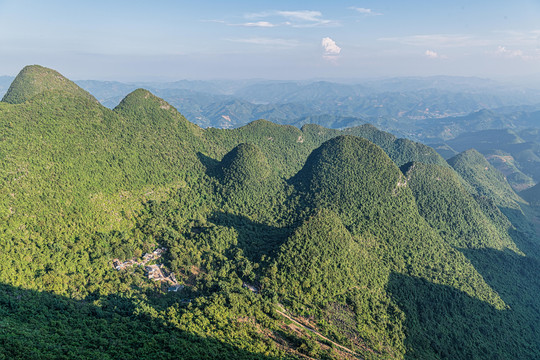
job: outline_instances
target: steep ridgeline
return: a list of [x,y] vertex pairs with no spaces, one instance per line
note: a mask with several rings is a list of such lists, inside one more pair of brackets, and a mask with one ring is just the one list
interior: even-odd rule
[[[502,174],[493,167],[478,151],[471,149],[459,154],[447,161],[462,178],[485,213],[492,217],[500,218],[497,213],[492,211],[494,204],[505,215],[512,225],[513,229],[510,232],[514,241],[520,250],[530,256],[535,256],[540,259],[540,252],[538,246],[540,235],[534,227],[532,223],[533,222],[528,205],[520,196],[515,193]],[[497,222],[502,223],[498,219]]]
[[[123,135],[122,141],[131,147],[135,147],[137,151],[130,160],[132,166],[141,168],[143,174],[132,174],[139,177],[136,181],[142,185],[149,183],[155,184],[170,183],[178,180],[179,174],[200,174],[203,170],[199,160],[196,155],[204,146],[203,133],[202,129],[188,121],[173,107],[163,100],[143,89],[137,89],[126,96],[114,110],[122,119],[127,119]],[[152,171],[145,171],[145,169],[152,169]]]
[[502,208],[506,208],[519,211],[521,206],[524,202],[512,189],[501,173],[491,166],[484,156],[474,149],[470,149],[459,154],[447,161],[454,169],[466,182],[472,186],[476,194],[492,199],[496,205]]
[[392,160],[399,166],[403,165],[411,161],[416,161],[428,164],[437,164],[443,166],[447,166],[447,164],[441,156],[432,148],[420,143],[412,141],[408,139],[398,138],[389,133],[381,131],[372,125],[368,124],[345,129],[341,131],[329,129],[316,125],[310,124],[302,126],[302,130],[306,139],[312,139],[316,141],[325,141],[340,135],[352,135],[364,138],[369,140],[383,149]]
[[499,250],[508,248],[513,251],[520,252],[508,233],[512,225],[498,209],[490,203],[486,202],[486,206],[491,205],[490,211],[485,211],[465,187],[461,179],[452,169],[435,165],[416,163],[410,163],[402,167],[409,185],[416,200],[420,214],[427,220],[431,227],[438,230],[441,237],[457,248],[491,248]]
[[[433,230],[419,214],[414,199],[404,176],[397,167],[381,149],[369,141],[351,136],[341,136],[328,141],[311,154],[304,167],[291,181],[305,199],[307,206],[313,209],[328,209],[335,213],[355,238],[361,248],[378,256],[357,261],[369,261],[364,267],[378,269],[375,273],[399,279],[392,283],[383,276],[374,278],[370,271],[361,275],[366,277],[356,285],[361,288],[364,282],[370,283],[369,294],[364,293],[359,301],[348,298],[357,310],[355,314],[365,325],[371,322],[361,314],[370,314],[366,304],[379,304],[374,306],[390,313],[393,326],[400,322],[400,317],[389,305],[383,306],[386,295],[391,297],[396,288],[409,285],[401,280],[411,277],[461,290],[470,296],[499,309],[504,309],[505,305],[495,292],[490,288],[466,258],[447,243]],[[419,338],[413,340],[408,351],[415,349],[425,355],[436,356],[436,351],[422,345],[420,338],[430,336],[430,331],[436,331],[435,324],[425,322],[422,328],[415,326],[407,331],[418,332]],[[308,287],[299,282],[299,287],[287,294],[297,302],[310,297]],[[311,274],[318,265],[304,261],[304,267],[298,269],[298,273]],[[305,245],[296,257],[310,259],[314,250]],[[405,314],[407,318],[419,320],[425,315],[420,308]],[[337,297],[328,296],[321,304],[322,308],[336,301]],[[394,298],[405,308],[409,309],[409,299]],[[381,329],[372,322],[368,332],[380,333]],[[457,353],[457,349],[446,343],[444,352]],[[471,344],[470,351],[480,354],[479,343]],[[399,339],[399,333],[386,333],[387,339]],[[390,343],[392,348],[397,351],[401,348],[399,342]],[[448,316],[461,317],[458,312]]]
[[220,158],[226,154],[219,145],[226,149],[231,149],[239,143],[251,143],[256,145],[266,154],[272,154],[268,159],[270,166],[277,171],[278,175],[287,178],[292,176],[300,170],[308,155],[325,141],[340,135],[353,135],[365,138],[381,147],[390,157],[399,166],[411,161],[417,161],[438,164],[442,166],[448,166],[445,160],[433,149],[423,144],[404,139],[399,139],[388,133],[380,130],[369,124],[342,130],[329,129],[316,125],[305,125],[301,129],[288,125],[280,125],[264,120],[257,120],[245,126],[229,130],[207,129],[204,133],[208,143],[207,154],[215,158]]
[[[486,358],[539,358],[540,352],[538,282],[537,244],[526,236],[525,218],[506,218],[496,206],[520,212],[523,203],[481,158],[462,156],[451,162],[464,181],[430,147],[393,136],[368,125],[340,131],[309,124],[300,129],[259,120],[235,130],[202,129],[185,119],[174,107],[143,89],[133,91],[113,110],[107,109],[53,70],[35,66],[23,70],[0,105],[0,343],[0,358],[161,358],[210,359],[225,358],[270,359],[294,358],[347,359],[354,352],[367,359]],[[139,259],[159,245],[168,249],[158,261],[185,288],[167,293],[167,285],[150,279],[144,268],[113,269],[113,259]],[[325,336],[326,340],[284,319],[277,310],[283,305],[288,315]],[[406,176],[397,167],[413,162]],[[350,350],[330,345],[332,340]]]

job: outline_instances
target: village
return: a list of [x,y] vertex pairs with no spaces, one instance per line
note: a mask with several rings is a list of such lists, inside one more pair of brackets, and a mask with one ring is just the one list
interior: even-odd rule
[[[168,292],[177,292],[181,290],[186,286],[179,284],[173,272],[167,272],[163,265],[164,264],[156,265],[158,264],[146,265],[151,261],[159,259],[168,249],[164,247],[159,247],[151,253],[145,253],[142,258],[142,261],[138,261],[134,258],[123,262],[118,259],[114,259],[112,265],[118,271],[126,269],[133,266],[137,266],[144,267],[145,273],[149,279],[162,282],[168,282],[170,286],[167,289]],[[244,282],[243,287],[256,294],[259,292],[256,286]]]
[[140,262],[135,258],[123,262],[118,259],[113,259],[113,267],[118,271],[127,269],[128,267],[137,266],[143,267],[148,278],[157,281],[169,283],[168,292],[177,292],[183,289],[184,285],[179,284],[173,272],[167,272],[162,264],[160,265],[155,264],[147,265],[150,262],[159,259],[168,249],[164,247],[159,247],[151,253],[145,253]]

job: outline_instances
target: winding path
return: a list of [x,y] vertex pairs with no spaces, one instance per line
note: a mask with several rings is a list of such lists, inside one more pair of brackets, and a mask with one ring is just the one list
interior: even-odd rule
[[307,331],[311,332],[315,334],[321,338],[329,342],[337,347],[356,357],[360,359],[364,359],[361,356],[352,350],[329,339],[316,330],[306,326],[300,323],[290,316],[288,315],[284,312],[277,309],[276,308],[276,312],[286,318],[293,322],[296,325],[302,328]]

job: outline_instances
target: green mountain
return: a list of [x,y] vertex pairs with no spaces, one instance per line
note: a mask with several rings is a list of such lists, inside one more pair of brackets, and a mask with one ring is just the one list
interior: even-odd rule
[[87,92],[54,70],[37,65],[31,65],[24,68],[13,81],[3,98],[2,101],[12,104],[20,104],[29,100],[35,96],[45,91],[61,91],[86,98],[98,102],[95,98]]
[[[459,273],[440,273],[436,275],[440,282],[462,283],[472,295],[497,303],[497,297],[484,287],[480,278],[475,279],[474,269],[469,267],[465,259],[442,240],[420,215],[415,201],[406,179],[399,169],[381,149],[367,140],[352,136],[342,136],[327,141],[309,156],[304,167],[291,181],[305,197],[307,206],[313,209],[325,208],[334,211],[353,234],[376,240],[386,252],[380,255],[386,258],[391,270],[432,279],[434,266],[439,262],[456,268],[463,267],[462,271],[468,274],[469,280],[460,279]],[[414,251],[417,257],[415,261],[404,254]],[[421,258],[430,258],[431,264],[428,268]]]
[[480,154],[469,150],[446,163],[433,149],[365,125],[340,131],[307,124],[301,129],[260,119],[237,129],[203,129],[190,122],[168,103],[143,89],[134,90],[112,111],[46,69],[32,66],[21,71],[0,109],[0,358],[126,358],[247,359],[315,358],[322,359],[531,358],[540,355],[538,283],[536,274],[540,271],[538,234],[532,230],[530,210]]
[[[508,232],[512,225],[499,211],[496,207],[492,206],[489,214],[478,204],[474,197],[466,188],[457,173],[448,168],[435,165],[419,163],[409,163],[404,168],[407,178],[407,182],[414,194],[420,213],[434,229],[438,230],[439,234],[452,245],[459,248],[491,248],[499,250],[507,248],[520,253]],[[497,214],[496,218],[493,214]]]
[[369,252],[362,249],[362,245],[351,234],[343,224],[338,216],[331,211],[322,209],[307,219],[300,225],[281,247],[275,265],[276,288],[279,294],[285,297],[297,298],[301,302],[323,304],[331,299],[346,295],[349,289],[359,285],[361,280],[360,275],[368,264]]
[[378,208],[372,206],[376,204],[395,203],[404,183],[401,172],[388,156],[379,147],[367,140],[352,136],[341,136],[326,142],[320,147],[311,153],[302,169],[292,180],[296,187],[305,193],[310,202],[312,207],[328,207],[344,217],[346,225],[352,225],[361,216],[366,219],[370,219],[378,213]]
[[220,177],[222,182],[234,186],[242,187],[251,185],[255,185],[262,182],[270,176],[271,170],[267,160],[261,150],[255,145],[242,143],[237,146],[227,154],[225,155],[220,163]]
[[325,128],[318,125],[311,124],[302,126],[302,131],[306,139],[311,139],[317,141],[326,140],[342,134],[358,136],[367,139],[382,148],[395,163],[400,166],[410,161],[419,161],[432,164],[438,164],[443,166],[447,166],[446,161],[433,149],[423,144],[406,139],[400,138],[386,132],[381,131],[371,124],[366,124],[350,128],[347,128],[340,131]]
[[502,174],[495,169],[484,157],[484,156],[474,149],[470,149],[459,154],[447,161],[454,169],[466,182],[472,186],[476,194],[492,199],[497,206],[515,210],[520,210],[520,204],[524,202],[512,189]]

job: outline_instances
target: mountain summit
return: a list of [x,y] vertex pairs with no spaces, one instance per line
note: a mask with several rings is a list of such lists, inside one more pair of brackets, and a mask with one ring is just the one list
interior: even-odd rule
[[30,65],[22,69],[12,83],[2,100],[4,102],[15,104],[20,104],[25,102],[37,95],[45,91],[58,90],[84,97],[97,102],[95,98],[73,82],[69,80],[56,71],[48,68],[37,65]]

